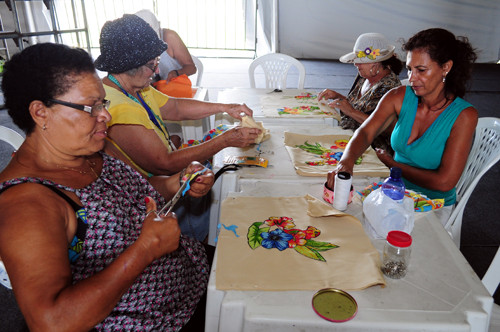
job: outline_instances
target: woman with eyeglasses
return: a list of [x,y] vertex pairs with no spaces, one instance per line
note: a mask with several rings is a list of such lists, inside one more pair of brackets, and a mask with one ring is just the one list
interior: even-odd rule
[[[234,118],[241,119],[241,114],[252,115],[252,111],[246,105],[213,103],[181,98],[170,97],[160,92],[150,85],[154,76],[158,71],[158,58],[168,47],[158,36],[151,26],[138,16],[127,14],[118,19],[106,22],[100,32],[100,55],[95,62],[96,68],[108,73],[103,82],[107,97],[111,102],[109,110],[112,116],[109,126],[105,151],[109,154],[121,159],[136,169],[147,178],[159,174],[170,175],[180,171],[193,161],[204,163],[225,147],[245,147],[254,143],[261,130],[253,128],[234,127],[201,144],[178,150],[172,142],[166,123],[169,119],[173,121],[200,119],[218,113],[226,112]],[[182,233],[202,241],[207,238],[209,231],[210,202],[206,199],[188,199],[180,202],[174,211],[180,216]]]
[[159,56],[167,49],[167,45],[161,40],[151,26],[138,16],[126,14],[121,18],[106,22],[101,30],[100,41],[100,55],[95,62],[96,68],[109,74],[103,79],[107,97],[111,102],[109,111],[113,117],[109,124],[107,149],[111,153],[124,159],[146,176],[157,174],[173,174],[182,170],[191,161],[204,162],[226,147],[244,147],[254,143],[261,130],[248,128],[236,127],[202,144],[179,150],[173,146],[165,122],[169,120],[173,121],[201,119],[214,114],[225,112],[237,119],[241,119],[241,113],[252,116],[252,112],[246,105],[212,103],[188,99],[168,97],[150,86],[154,76],[158,71]]
[[[164,215],[157,212],[180,188],[180,175],[153,177],[147,180],[125,163],[102,152],[107,134],[107,124],[110,120],[104,88],[95,70],[91,57],[84,50],[49,43],[33,45],[13,56],[4,66],[2,85],[6,107],[15,124],[26,132],[26,139],[0,176],[0,258],[10,278],[0,287],[5,299],[14,294],[29,329],[33,331],[144,330],[179,331],[190,320],[206,289],[209,271],[207,254],[201,242],[181,236],[175,214]],[[213,184],[213,173],[194,161],[185,169],[186,174],[204,170],[190,185],[188,194],[197,197],[205,195]],[[2,329],[11,330],[3,320]],[[3,313],[12,311],[2,308]]]
[[[357,39],[353,48],[353,52],[343,55],[339,60],[344,63],[352,63],[358,69],[358,74],[347,96],[342,95],[334,90],[326,89],[318,94],[318,100],[332,100],[328,105],[340,111],[341,119],[339,125],[344,129],[357,130],[374,111],[382,97],[390,90],[401,85],[400,80],[398,76],[403,67],[403,63],[399,60],[394,52],[395,46],[390,44],[387,38],[382,33],[362,33]],[[389,127],[386,131],[377,136],[371,144],[373,148],[381,148],[391,153],[390,134],[393,127]]]

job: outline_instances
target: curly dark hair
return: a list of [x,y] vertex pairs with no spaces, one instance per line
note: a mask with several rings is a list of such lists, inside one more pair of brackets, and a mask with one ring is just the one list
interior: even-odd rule
[[417,49],[422,49],[426,50],[432,60],[436,62],[441,66],[449,60],[453,60],[453,67],[446,77],[445,86],[445,92],[459,97],[463,97],[467,90],[467,85],[471,76],[473,64],[477,58],[476,52],[469,42],[467,37],[459,36],[457,37],[449,31],[441,28],[432,28],[418,32],[403,45],[403,51],[411,51]]
[[35,124],[29,112],[29,106],[33,100],[38,100],[50,107],[49,99],[55,98],[67,92],[78,79],[79,75],[83,73],[96,73],[91,56],[81,48],[72,48],[62,44],[46,43],[40,43],[29,47],[14,55],[4,66],[2,85],[5,101],[5,105],[13,122],[28,135],[35,129]]
[[400,60],[399,59],[396,54],[393,54],[393,56],[387,59],[382,61],[381,63],[384,68],[388,68],[397,75],[399,75],[403,67],[403,62]]

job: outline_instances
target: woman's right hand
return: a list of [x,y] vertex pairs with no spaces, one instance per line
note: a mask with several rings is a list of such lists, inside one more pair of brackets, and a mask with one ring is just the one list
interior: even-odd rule
[[167,215],[158,215],[156,203],[151,197],[146,197],[146,206],[147,210],[146,217],[144,220],[139,240],[143,241],[143,245],[147,247],[148,251],[152,254],[154,259],[157,259],[166,254],[173,252],[178,248],[181,231],[175,213],[172,212]]
[[338,164],[337,163],[337,167],[335,170],[331,171],[327,174],[327,186],[332,189],[334,188],[335,176],[340,172],[346,172],[352,175],[353,175],[353,165],[351,166],[345,161],[340,160]]
[[220,137],[224,137],[227,147],[246,147],[254,143],[261,131],[260,129],[254,128],[250,128],[238,126],[230,129],[224,132]]
[[331,99],[336,99],[341,98],[345,99],[345,97],[337,92],[329,89],[324,89],[323,91],[318,94],[318,101],[320,101],[324,99],[326,100]]

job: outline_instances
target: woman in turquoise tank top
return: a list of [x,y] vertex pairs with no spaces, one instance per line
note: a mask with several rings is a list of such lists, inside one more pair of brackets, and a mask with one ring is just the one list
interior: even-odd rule
[[395,152],[394,158],[381,149],[377,149],[378,158],[388,167],[400,167],[403,171],[403,175],[407,188],[424,194],[431,198],[445,198],[445,206],[452,206],[456,200],[455,188],[464,168],[473,139],[478,117],[477,110],[470,104],[462,99],[466,90],[466,86],[476,55],[473,49],[465,37],[456,37],[449,31],[437,28],[420,31],[412,37],[402,47],[407,53],[406,63],[410,85],[392,89],[383,97],[372,116],[357,130],[349,143],[336,171],[328,175],[328,184],[333,184],[334,175],[340,171],[346,171],[352,174],[354,162],[368,148],[375,136],[389,128],[392,123],[396,122],[391,138],[391,145]]

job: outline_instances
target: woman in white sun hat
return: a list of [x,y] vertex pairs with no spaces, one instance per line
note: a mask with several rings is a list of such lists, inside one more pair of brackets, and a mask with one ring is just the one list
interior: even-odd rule
[[[383,96],[387,92],[393,88],[401,85],[398,75],[402,69],[403,65],[401,61],[397,58],[394,52],[395,46],[390,45],[386,37],[379,33],[366,33],[359,36],[357,39],[352,52],[342,56],[339,60],[344,63],[352,63],[358,68],[358,74],[347,96],[347,97],[335,91],[328,89],[323,90],[318,96],[319,100],[333,100],[328,106],[341,110],[341,116],[340,126],[345,129],[349,129],[356,130],[369,116],[375,109],[379,101]],[[375,148],[380,148],[392,152],[390,145],[390,129],[375,139],[372,145]]]

